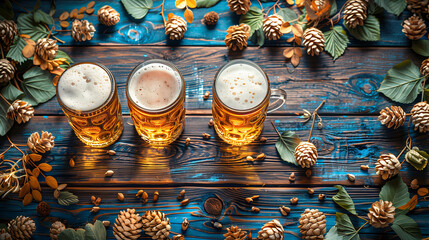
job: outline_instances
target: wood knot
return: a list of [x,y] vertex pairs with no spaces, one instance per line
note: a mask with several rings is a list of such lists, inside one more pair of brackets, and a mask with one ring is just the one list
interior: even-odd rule
[[207,199],[204,204],[204,208],[207,213],[214,216],[220,216],[222,212],[223,206],[223,201],[216,197],[211,197]]

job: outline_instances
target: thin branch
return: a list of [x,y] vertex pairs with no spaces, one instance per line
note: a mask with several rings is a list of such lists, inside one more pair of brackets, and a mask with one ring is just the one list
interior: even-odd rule
[[32,13],[28,10],[22,5],[17,1],[16,0],[12,0],[14,4],[15,3],[16,4],[28,13]]
[[264,9],[262,4],[260,0],[257,0],[260,5],[262,12],[263,13],[264,13]]
[[0,96],[7,104],[11,105],[11,104],[0,92]]
[[424,100],[425,87],[425,83],[426,83],[427,78],[426,76],[423,82],[422,94],[421,98],[421,102],[425,101]]
[[277,129],[273,121],[271,121],[271,123],[275,130],[279,136],[280,138],[281,136],[281,135]]
[[326,101],[327,100],[323,100],[321,104],[314,110],[313,114],[313,118],[312,125],[308,139],[308,141],[309,143],[312,135],[312,134],[314,126],[316,116],[317,112],[323,105]]
[[367,221],[357,230],[356,231],[349,239],[353,239],[353,238],[357,233],[358,235],[358,233],[365,225],[369,223],[369,221],[368,220],[364,220]]
[[0,45],[1,55],[3,60],[5,58],[4,55],[3,49],[2,45]]
[[164,25],[164,27],[166,23],[164,14],[164,10],[165,0],[163,0],[162,5],[161,14],[163,19]]

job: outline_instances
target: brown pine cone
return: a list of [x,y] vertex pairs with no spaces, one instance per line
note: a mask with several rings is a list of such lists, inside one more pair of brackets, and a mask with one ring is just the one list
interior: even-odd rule
[[429,58],[427,59],[425,59],[422,63],[420,69],[421,74],[425,76],[425,77],[429,77]]
[[251,3],[251,1],[249,0],[227,0],[230,11],[234,12],[239,15],[241,15],[245,14],[249,11]]
[[158,211],[147,211],[143,217],[142,221],[143,225],[143,229],[146,235],[151,236],[153,240],[154,239],[168,239],[171,228],[171,226],[168,218],[165,217],[165,214]]
[[415,104],[411,111],[412,119],[412,121],[414,125],[414,130],[423,133],[429,132],[429,104],[426,102],[420,102],[416,104]]
[[12,237],[12,239],[17,240],[29,240],[32,236],[36,228],[35,223],[30,217],[26,217],[21,215],[10,221],[7,228],[9,233]]
[[120,211],[120,213],[117,218],[113,228],[113,233],[114,237],[118,240],[133,240],[137,239],[141,236],[140,232],[142,231],[142,227],[143,225],[141,222],[142,217],[139,214],[135,213],[135,209],[127,209],[127,211]]
[[407,9],[411,12],[416,14],[420,16],[424,16],[428,17],[429,11],[429,0],[406,0],[407,5]]
[[57,53],[58,47],[57,43],[56,45],[57,40],[50,39],[46,38],[41,38],[36,42],[35,51],[33,58],[33,64],[36,65],[40,65],[40,66],[42,70],[46,70],[50,65],[50,70],[53,69],[51,65],[50,63],[52,62]]
[[245,231],[244,231],[236,226],[232,226],[229,228],[227,228],[227,233],[223,234],[223,235],[225,238],[225,240],[245,240],[247,236],[247,232]]
[[403,109],[399,106],[391,106],[391,108],[386,107],[386,108],[381,110],[378,119],[381,123],[381,124],[385,125],[389,128],[394,127],[394,129],[396,129],[404,125],[406,118],[406,114]]
[[284,230],[282,225],[277,219],[273,219],[273,220],[264,224],[264,225],[258,233],[258,239],[261,240],[283,240],[284,238]]
[[172,40],[179,40],[183,38],[185,33],[187,30],[187,24],[185,20],[181,17],[176,15],[174,15],[166,21],[165,28],[165,35],[169,35],[169,38]]
[[0,240],[13,240],[11,236],[7,231],[6,229],[1,229],[0,234]]
[[280,31],[281,27],[281,26],[284,22],[283,18],[279,15],[278,14],[274,14],[264,19],[263,24],[263,30],[264,32],[266,37],[270,40],[278,40],[284,34]]
[[376,228],[384,228],[394,221],[395,211],[395,207],[394,207],[392,202],[388,201],[384,201],[380,199],[380,200],[373,203],[369,209],[368,217],[371,225]]
[[381,176],[383,180],[386,180],[398,174],[401,169],[401,164],[394,154],[388,153],[390,154],[382,154],[377,161],[375,168],[377,174]]
[[51,150],[55,145],[54,141],[55,137],[50,133],[48,132],[42,131],[41,137],[38,132],[36,132],[32,133],[28,139],[27,144],[30,150],[34,153],[44,153]]
[[0,59],[0,87],[2,86],[6,86],[9,82],[12,78],[13,79],[15,72],[15,67],[6,59]]
[[80,41],[78,42],[90,40],[94,36],[95,28],[92,23],[91,23],[86,20],[81,21],[77,19],[72,23],[72,38],[76,41]]
[[34,115],[34,110],[32,106],[26,102],[18,99],[13,102],[8,109],[7,114],[6,113],[7,118],[11,119],[19,123],[19,124],[28,122]]
[[250,27],[246,24],[241,24],[239,25],[235,25],[231,26],[227,29],[227,33],[228,33],[225,38],[225,43],[228,48],[229,49],[234,50],[232,51],[242,50],[247,47],[247,41],[249,37],[250,33]]
[[49,215],[51,210],[50,211],[50,207],[49,204],[43,201],[41,201],[38,205],[36,209],[37,212],[40,216],[45,217]]
[[426,29],[426,25],[424,21],[419,16],[413,15],[404,21],[402,25],[403,28],[402,31],[405,35],[405,36],[411,40],[417,40],[421,38],[427,33]]
[[0,21],[0,44],[2,47],[4,52],[7,52],[12,44],[15,37],[16,36],[18,35],[18,31],[17,26],[15,22],[11,20],[2,20],[4,21]]
[[307,50],[307,54],[312,56],[317,55],[324,50],[325,45],[325,41],[323,32],[316,28],[309,28],[304,31],[303,36],[303,45],[306,49]]
[[50,236],[52,240],[58,240],[58,237],[61,232],[66,229],[64,224],[58,220],[51,225],[50,232]]
[[306,209],[301,215],[300,219],[299,220],[300,225],[298,227],[300,228],[300,232],[302,235],[302,239],[312,240],[315,239],[324,239],[323,235],[326,233],[326,217],[324,213],[319,211],[318,209]]
[[314,144],[310,142],[303,141],[299,143],[299,144],[295,149],[295,158],[298,164],[303,168],[309,168],[316,164],[316,163],[318,156],[317,149],[314,145]]
[[351,28],[355,28],[357,26],[363,26],[364,22],[367,18],[367,16],[368,0],[349,0],[351,1],[347,1],[345,8],[343,12],[344,16],[344,20],[347,26]]
[[114,9],[110,6],[106,5],[99,9],[97,13],[97,17],[100,23],[107,26],[112,26],[117,24],[120,20],[120,14]]

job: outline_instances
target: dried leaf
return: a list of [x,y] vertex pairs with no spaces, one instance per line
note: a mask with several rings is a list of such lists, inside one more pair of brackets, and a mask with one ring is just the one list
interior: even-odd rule
[[24,184],[21,188],[19,194],[19,198],[23,198],[26,194],[30,192],[30,185],[28,182]]
[[415,195],[410,199],[410,201],[402,206],[398,207],[398,209],[402,210],[409,209],[409,211],[413,210],[417,204],[418,202],[418,197],[419,196]]
[[303,53],[302,54],[302,49],[299,47],[295,47],[294,50],[294,55],[295,53],[298,57],[302,57]]
[[294,35],[293,37],[291,37],[288,39],[287,40],[288,43],[293,42],[295,39]]
[[32,171],[32,175],[37,178],[39,176],[40,172],[39,168],[34,168]]
[[193,14],[192,10],[188,9],[186,9],[184,15],[184,16],[188,23],[192,23],[193,21]]
[[60,184],[56,190],[60,191],[64,190],[67,186],[67,184]]
[[42,197],[41,192],[37,190],[33,190],[32,193],[32,195],[33,199],[37,201],[38,202],[42,201]]
[[196,0],[186,0],[187,4],[188,7],[191,8],[195,8],[197,5]]
[[293,55],[291,59],[291,62],[294,67],[297,67],[299,65],[300,61],[300,57],[296,56],[298,55]]
[[294,5],[294,0],[287,0],[287,3],[290,5]]
[[27,193],[22,201],[22,202],[24,206],[29,205],[32,201],[33,198],[31,193]]
[[41,160],[42,159],[42,155],[38,154],[35,154],[33,153],[28,155],[33,162],[37,162]]
[[46,172],[50,172],[52,170],[52,166],[50,164],[46,163],[42,163],[38,165],[38,168],[43,171]]
[[427,195],[429,192],[428,188],[419,188],[417,192],[419,196],[423,196],[422,197]]
[[50,176],[46,176],[45,181],[49,187],[53,188],[51,189],[56,189],[58,188],[58,184],[56,179],[54,177]]
[[280,31],[284,34],[287,34],[291,32],[292,31],[292,27],[289,22],[286,22],[282,24],[281,27]]
[[35,47],[32,45],[28,44],[23,48],[22,53],[25,58],[29,58],[33,56],[34,55]]
[[285,57],[289,59],[290,58],[294,55],[293,47],[288,47],[284,50],[283,54]]
[[184,0],[176,0],[175,5],[176,7],[180,9],[184,9],[185,8],[187,3],[186,2],[188,1]]
[[29,178],[29,182],[32,189],[40,190],[41,189],[40,184],[37,178],[33,176],[30,176]]
[[295,42],[297,45],[301,45],[302,41],[302,38],[298,37],[295,37]]
[[72,193],[67,191],[64,191],[60,192],[58,199],[57,199],[59,204],[65,206],[67,206],[78,203],[79,201],[78,197]]
[[302,37],[303,31],[303,30],[300,24],[295,24],[293,25],[292,26],[292,31],[296,38],[297,37]]

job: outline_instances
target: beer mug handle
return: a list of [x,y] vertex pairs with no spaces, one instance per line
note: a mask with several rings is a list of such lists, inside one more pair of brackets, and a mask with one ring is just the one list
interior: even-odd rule
[[271,89],[270,103],[269,104],[267,113],[270,113],[275,111],[284,105],[286,101],[287,95],[286,91],[282,89]]

